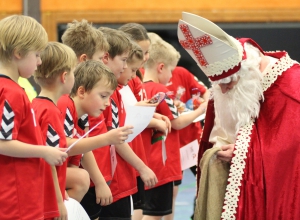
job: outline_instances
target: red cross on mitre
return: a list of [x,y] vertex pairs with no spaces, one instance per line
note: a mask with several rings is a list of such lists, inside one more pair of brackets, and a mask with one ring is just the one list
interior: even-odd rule
[[209,35],[206,34],[202,36],[195,38],[193,37],[189,28],[188,25],[184,24],[181,24],[180,27],[181,30],[186,39],[187,40],[181,40],[179,41],[183,48],[192,50],[201,66],[207,66],[208,64],[201,50],[199,49],[205,46],[209,45],[213,43],[212,40]]

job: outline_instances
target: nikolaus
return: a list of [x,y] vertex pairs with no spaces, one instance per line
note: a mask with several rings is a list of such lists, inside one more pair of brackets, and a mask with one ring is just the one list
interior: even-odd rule
[[200,144],[199,161],[198,184],[198,195],[195,213],[195,219],[238,219],[242,220],[259,219],[300,219],[300,197],[299,190],[300,152],[299,148],[300,136],[297,132],[300,126],[300,97],[299,86],[300,67],[298,63],[290,58],[286,52],[264,52],[256,42],[249,38],[235,39],[227,34],[215,24],[201,17],[187,13],[183,13],[183,19],[179,21],[178,36],[182,45],[195,60],[204,73],[209,77],[212,83],[212,97],[208,105],[204,129]]

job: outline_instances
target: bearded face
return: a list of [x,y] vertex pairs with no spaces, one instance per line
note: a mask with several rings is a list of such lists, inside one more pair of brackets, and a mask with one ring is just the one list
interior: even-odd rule
[[226,130],[230,129],[230,130],[234,129],[235,134],[237,134],[239,129],[250,122],[251,118],[257,118],[260,110],[260,100],[263,99],[262,75],[259,69],[260,62],[260,58],[259,51],[252,48],[245,48],[247,53],[247,59],[241,63],[241,68],[237,75],[232,77],[229,79],[222,80],[228,85],[228,89],[223,93],[221,89],[224,84],[223,82],[213,83],[212,87],[212,91],[214,102],[215,108],[215,112],[219,119],[221,127],[222,127]]

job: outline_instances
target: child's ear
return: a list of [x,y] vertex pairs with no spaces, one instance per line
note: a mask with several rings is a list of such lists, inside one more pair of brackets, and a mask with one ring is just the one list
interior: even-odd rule
[[13,52],[14,57],[18,59],[21,59],[22,58],[21,54],[19,50],[15,49]]
[[79,58],[79,62],[83,62],[87,61],[88,58],[86,54],[81,54]]
[[60,76],[60,80],[62,84],[63,82],[63,85],[66,81],[66,76],[68,73],[67,72],[63,72]]
[[102,58],[102,62],[106,65],[108,64],[109,57],[109,53],[107,52],[105,52]]
[[85,90],[83,86],[80,86],[77,90],[77,94],[76,95],[80,98],[84,98]]
[[158,73],[161,73],[162,72],[165,65],[164,63],[160,63],[157,65],[157,69]]

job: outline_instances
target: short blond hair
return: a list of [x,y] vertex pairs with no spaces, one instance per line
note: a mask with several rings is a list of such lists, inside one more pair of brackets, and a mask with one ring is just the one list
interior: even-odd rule
[[106,27],[100,27],[99,30],[102,31],[108,42],[110,47],[108,51],[110,57],[113,58],[117,56],[118,55],[122,55],[123,53],[130,52],[130,51],[132,47],[132,42],[129,37],[126,33],[120,30],[118,30]]
[[149,32],[147,33],[149,38],[150,38],[151,42],[154,43],[158,41],[163,41],[163,39],[157,34],[153,32]]
[[77,57],[79,57],[83,54],[86,54],[89,59],[91,59],[94,54],[98,51],[102,51],[107,52],[109,48],[109,45],[105,37],[102,32],[98,30],[89,23],[88,22],[88,21],[83,19],[81,22],[74,20],[73,22],[68,24],[68,26],[66,30],[62,36],[62,42],[72,48],[75,52]]
[[14,15],[7,17],[0,20],[0,62],[7,63],[11,61],[14,52],[18,52],[21,56],[25,56],[31,51],[42,51],[46,47],[48,40],[48,36],[44,28],[36,20],[31,17],[22,15]]
[[149,58],[147,61],[144,65],[145,69],[154,67],[155,65],[159,63],[163,63],[168,66],[172,65],[177,64],[180,58],[180,53],[170,44],[154,35],[152,35],[156,37],[152,39],[150,34],[151,43],[149,51]]
[[75,97],[78,89],[81,85],[85,90],[86,92],[90,92],[94,87],[100,80],[105,80],[107,84],[112,90],[116,89],[118,84],[115,76],[111,70],[104,64],[101,61],[89,60],[88,61],[82,62],[77,66],[74,72],[75,80],[75,82],[70,95],[73,97]]
[[76,67],[77,63],[77,58],[74,51],[68,46],[58,42],[49,42],[47,46],[41,55],[42,64],[37,67],[37,71],[35,72],[34,77],[35,81],[41,86],[53,84],[57,77],[64,72],[70,73],[71,70]]

